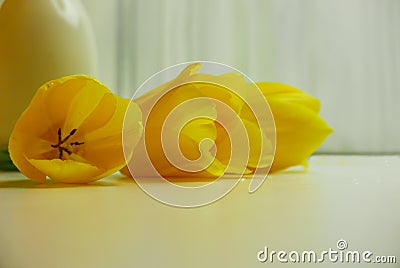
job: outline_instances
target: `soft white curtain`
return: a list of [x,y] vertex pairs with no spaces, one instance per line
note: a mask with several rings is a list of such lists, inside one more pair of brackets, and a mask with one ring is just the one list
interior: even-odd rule
[[279,81],[293,85],[320,98],[322,102],[322,114],[336,131],[321,148],[319,152],[342,153],[400,153],[400,125],[397,117],[400,113],[400,1],[396,0],[207,0],[200,1],[176,0],[134,0],[106,1],[82,0],[87,6],[99,37],[100,65],[101,75],[121,94],[128,97],[149,76],[165,67],[182,62],[196,60],[208,60],[221,62],[239,69],[255,80]]

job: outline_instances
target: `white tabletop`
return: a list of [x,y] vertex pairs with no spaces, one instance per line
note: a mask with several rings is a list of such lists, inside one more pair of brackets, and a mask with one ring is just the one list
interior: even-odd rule
[[[400,156],[313,156],[308,172],[288,171],[270,175],[258,191],[252,194],[247,193],[248,180],[242,180],[233,191],[219,201],[200,208],[177,208],[165,205],[153,199],[143,192],[133,180],[117,174],[86,186],[64,185],[50,182],[43,185],[28,180],[18,173],[0,172],[0,267],[225,267],[287,267],[275,258],[271,265],[270,258],[263,264],[256,255],[267,247],[269,251],[301,252],[314,250],[317,254],[330,249],[339,251],[336,244],[341,238],[347,242],[347,251],[372,251],[371,261],[376,256],[396,256],[397,264],[378,265],[378,267],[400,267]],[[338,262],[334,267],[363,267],[365,266]],[[330,267],[334,264],[326,257],[324,262],[317,267]],[[310,267],[310,263],[298,263],[293,267]]]

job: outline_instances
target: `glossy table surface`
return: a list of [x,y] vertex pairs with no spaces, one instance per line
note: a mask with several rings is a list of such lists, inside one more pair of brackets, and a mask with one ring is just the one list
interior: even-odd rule
[[[66,185],[49,182],[45,184],[37,184],[14,172],[0,172],[0,267],[212,267],[288,267],[275,258],[272,263],[268,260],[264,263],[259,261],[257,255],[262,250],[290,252],[312,250],[319,253],[330,248],[337,250],[337,242],[341,239],[347,242],[347,250],[358,251],[371,251],[373,256],[396,256],[397,264],[370,264],[366,267],[400,267],[400,156],[315,156],[310,159],[310,166],[307,172],[293,170],[270,175],[258,191],[248,194],[248,180],[242,180],[227,196],[212,204],[197,208],[177,208],[165,205],[153,199],[141,190],[134,180],[117,174],[88,185]],[[314,264],[319,267],[365,267],[349,263],[333,263],[326,258],[324,263]],[[296,263],[293,267],[311,267],[310,263]]]

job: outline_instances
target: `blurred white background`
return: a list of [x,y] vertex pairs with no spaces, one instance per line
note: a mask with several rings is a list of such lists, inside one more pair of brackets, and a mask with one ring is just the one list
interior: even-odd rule
[[400,153],[400,126],[397,117],[400,113],[400,13],[400,1],[396,0],[215,0],[194,1],[180,0],[126,0],[110,1],[82,0],[92,20],[98,44],[100,79],[120,94],[130,97],[140,84],[153,74],[168,66],[183,62],[197,60],[209,60],[228,64],[242,71],[256,81],[267,80],[291,84],[319,98],[322,102],[322,115],[336,130],[321,147],[318,152],[331,153]]

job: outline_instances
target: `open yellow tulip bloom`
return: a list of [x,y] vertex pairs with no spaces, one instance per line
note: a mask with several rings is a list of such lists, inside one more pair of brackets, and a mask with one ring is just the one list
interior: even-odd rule
[[[10,155],[14,163],[23,174],[36,181],[43,182],[49,177],[54,180],[65,183],[86,183],[94,181],[113,173],[121,168],[126,164],[123,151],[122,138],[123,119],[130,100],[121,98],[114,94],[98,81],[90,77],[82,75],[74,75],[51,81],[40,87],[30,104],[18,120],[10,137],[9,146]],[[140,109],[136,106],[136,119],[128,126],[137,142],[142,134]]]

